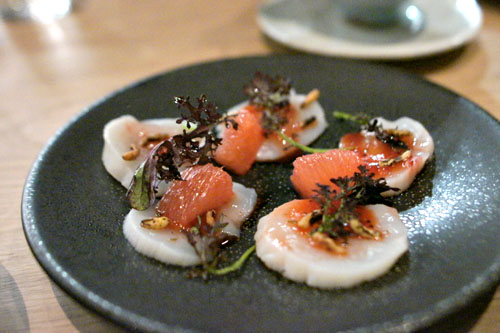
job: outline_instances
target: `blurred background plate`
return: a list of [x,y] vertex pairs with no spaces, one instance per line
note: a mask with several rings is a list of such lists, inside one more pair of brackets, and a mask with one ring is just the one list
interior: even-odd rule
[[263,2],[258,13],[257,22],[264,33],[274,40],[294,49],[322,55],[369,59],[409,59],[431,55],[454,49],[472,40],[479,32],[482,22],[482,11],[475,0],[410,0],[406,13],[407,17],[416,21],[422,21],[415,26],[403,24],[392,27],[370,27],[354,24],[346,18],[338,3],[333,0],[271,0]]

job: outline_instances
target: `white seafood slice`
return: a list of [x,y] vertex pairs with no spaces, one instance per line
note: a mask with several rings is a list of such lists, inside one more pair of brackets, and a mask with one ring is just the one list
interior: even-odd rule
[[[384,196],[391,196],[396,195],[408,189],[418,173],[422,170],[426,162],[433,155],[434,149],[434,143],[430,134],[421,123],[408,117],[403,117],[394,121],[390,121],[380,117],[377,118],[377,122],[385,129],[390,129],[407,130],[411,132],[414,138],[414,145],[411,151],[411,155],[408,162],[406,163],[412,166],[401,169],[402,168],[397,168],[388,172],[388,174],[384,176],[389,186],[401,189],[398,191],[388,191],[381,194]],[[338,147],[342,148],[345,146],[341,143]]]
[[[147,256],[165,263],[183,266],[190,266],[200,264],[200,259],[197,254],[187,240],[186,236],[178,231],[168,229],[158,230],[145,229],[140,225],[142,220],[151,218],[155,215],[153,207],[143,211],[132,209],[125,218],[123,229],[124,235],[134,248],[139,252]],[[248,188],[238,183],[233,183],[233,191],[235,195],[232,200],[220,209],[223,223],[228,223],[223,232],[239,237],[241,224],[245,221],[252,212],[256,203],[257,195],[254,189]]]
[[351,287],[364,281],[371,280],[385,273],[408,248],[407,231],[404,225],[400,220],[396,210],[384,205],[375,205],[367,206],[378,220],[376,224],[378,230],[383,232],[384,236],[381,240],[374,240],[355,238],[349,238],[346,255],[333,254],[323,249],[311,246],[308,236],[299,233],[293,229],[293,225],[288,220],[297,199],[278,207],[259,221],[257,231],[255,235],[257,256],[261,259],[268,268],[279,272],[288,279],[299,282],[303,282],[310,286],[322,288]]
[[[167,135],[172,136],[182,133],[182,125],[176,123],[175,119],[168,118],[139,121],[131,115],[124,115],[107,123],[103,130],[104,144],[102,159],[105,169],[118,181],[128,189],[134,173],[137,168],[144,160],[148,154],[148,150],[140,147],[141,141],[144,137],[159,135]],[[131,145],[134,145],[140,149],[140,154],[135,159],[126,161],[122,158],[123,154],[130,151]]]
[[[298,121],[302,122],[314,117],[316,121],[297,134],[296,141],[304,145],[308,145],[318,138],[328,125],[327,121],[326,121],[323,109],[318,101],[314,101],[304,108],[300,107],[306,98],[306,95],[300,94],[296,94],[295,91],[291,90],[289,99],[291,104],[298,112]],[[288,151],[283,151],[283,145],[279,144],[279,142],[270,139],[264,141],[257,154],[256,161],[261,162],[267,162],[279,160],[287,156]],[[228,110],[228,115],[233,115],[249,104],[247,100],[234,106]],[[219,133],[224,130],[224,126],[218,126]]]
[[434,143],[430,134],[421,123],[408,117],[403,117],[394,121],[390,121],[380,117],[381,118],[376,118],[383,128],[388,129],[408,130],[414,135],[414,146],[411,150],[411,158],[414,162],[413,166],[399,172],[394,172],[385,177],[389,186],[398,188],[401,190],[397,192],[392,191],[383,193],[386,196],[398,194],[407,189],[411,184],[417,175],[423,168],[427,160],[433,155],[434,149]]

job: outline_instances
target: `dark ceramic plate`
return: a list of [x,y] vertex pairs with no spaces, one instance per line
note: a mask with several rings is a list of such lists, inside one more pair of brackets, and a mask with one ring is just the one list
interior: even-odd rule
[[[139,82],[100,101],[81,114],[57,134],[40,155],[26,181],[22,207],[24,227],[28,241],[36,257],[52,279],[71,295],[87,306],[122,325],[143,330],[257,331],[378,330],[384,329],[411,330],[423,327],[459,308],[498,282],[500,267],[499,239],[500,235],[500,124],[482,109],[464,98],[415,76],[381,65],[319,57],[286,55],[225,60],[179,69]],[[159,263],[135,252],[125,239],[121,230],[123,218],[128,211],[124,189],[106,173],[101,163],[102,129],[109,120],[127,113],[142,119],[157,117],[175,117],[178,111],[172,102],[172,96],[205,94],[223,110],[243,100],[242,88],[256,70],[291,77],[297,90],[302,93],[318,87],[322,92],[321,101],[331,125],[314,146],[334,147],[342,133],[353,129],[352,124],[335,122],[331,117],[333,109],[354,113],[363,112],[392,119],[408,115],[425,124],[435,141],[435,156],[408,191],[393,201],[409,231],[410,250],[385,276],[348,290],[321,290],[288,281],[267,269],[254,255],[240,272],[206,281],[185,278],[188,270]],[[282,164],[257,164],[246,176],[235,179],[257,189],[261,203],[243,234],[242,240],[230,248],[229,256],[235,258],[250,246],[257,220],[278,205],[296,197],[289,182],[291,166]]]

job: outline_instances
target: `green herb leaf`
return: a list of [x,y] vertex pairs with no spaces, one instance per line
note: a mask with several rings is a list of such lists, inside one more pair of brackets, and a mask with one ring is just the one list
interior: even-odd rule
[[[321,153],[326,152],[331,150],[333,149],[327,148],[328,149],[322,148],[313,148],[299,143],[294,140],[279,130],[274,131],[284,140],[291,145],[307,153]],[[340,149],[344,149],[342,148],[337,148]]]
[[370,120],[369,116],[364,114],[352,115],[344,112],[338,111],[333,111],[333,116],[338,119],[343,120],[355,122],[360,124],[361,125],[368,125]]
[[232,264],[223,268],[217,269],[210,267],[207,271],[211,274],[218,275],[222,275],[230,273],[240,269],[248,258],[253,253],[255,249],[255,245],[253,245],[244,252],[241,257]]
[[136,170],[126,195],[131,207],[138,210],[145,210],[153,204],[154,204],[159,181],[156,176],[157,172],[156,168],[157,158],[154,157],[159,149],[161,148],[162,144],[160,143],[151,150],[146,158]]
[[131,185],[127,194],[128,199],[132,208],[139,210],[143,210],[147,209],[150,205],[150,192],[149,190],[151,187],[149,183],[149,176],[148,172],[149,168],[145,168],[145,160],[139,167],[133,176],[133,180]]

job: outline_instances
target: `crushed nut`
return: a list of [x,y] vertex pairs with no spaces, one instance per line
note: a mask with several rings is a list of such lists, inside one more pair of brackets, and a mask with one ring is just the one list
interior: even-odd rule
[[390,166],[395,163],[396,163],[396,159],[392,158],[393,159],[387,159],[380,161],[379,162],[379,166],[383,167]]
[[310,227],[310,221],[312,217],[313,213],[312,212],[305,215],[299,220],[297,224],[300,228],[304,228],[305,229]]
[[206,223],[211,226],[213,227],[213,226],[215,222],[216,213],[215,210],[211,210],[206,213]]
[[314,89],[308,93],[305,100],[304,101],[300,106],[301,109],[307,108],[309,105],[318,99],[320,95],[320,91],[318,89]]
[[384,129],[384,130],[387,134],[392,135],[398,137],[402,137],[412,135],[412,132],[408,130],[392,129]]
[[404,161],[411,157],[411,152],[410,150],[406,150],[404,153],[399,156],[395,158],[387,159],[380,161],[379,162],[379,166],[383,167],[392,165],[399,162]]
[[401,158],[403,161],[408,159],[408,157],[409,159],[411,155],[411,151],[409,150],[405,151],[401,156]]
[[345,254],[346,253],[346,249],[340,245],[339,245],[332,239],[325,234],[320,232],[315,232],[312,236],[313,240],[319,243],[324,246],[330,251],[341,254]]
[[161,216],[163,217],[155,217],[151,219],[146,219],[141,221],[141,227],[148,229],[150,229],[157,230],[166,228],[169,223],[169,219],[166,217]]
[[366,238],[379,239],[380,235],[380,233],[372,229],[366,227],[356,218],[352,218],[349,222],[349,226],[352,228],[355,233],[360,235],[366,237]]
[[170,138],[170,136],[166,134],[156,134],[148,136],[142,138],[140,144],[141,147],[148,147],[151,145],[155,145],[161,142]]
[[140,154],[140,150],[133,144],[131,144],[130,149],[131,150],[127,152],[122,155],[122,158],[127,161],[135,160],[139,155]]

